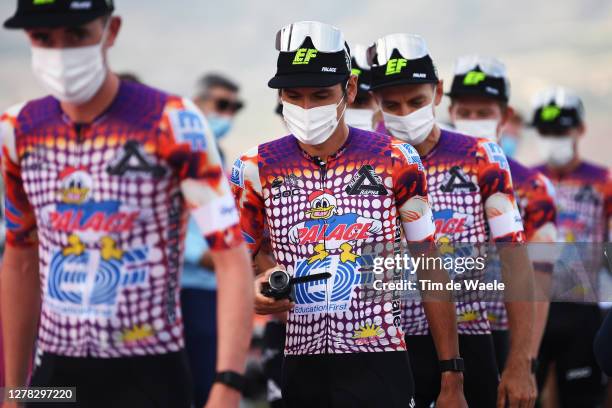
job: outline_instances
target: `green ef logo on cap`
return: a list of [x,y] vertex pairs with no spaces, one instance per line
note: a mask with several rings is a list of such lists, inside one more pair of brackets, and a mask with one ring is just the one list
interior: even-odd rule
[[560,108],[554,105],[550,105],[550,106],[543,107],[542,110],[540,114],[541,120],[545,122],[549,122],[553,121],[559,116],[561,112]]
[[403,68],[407,66],[407,60],[404,58],[394,58],[388,60],[385,75],[391,75],[400,73]]
[[39,5],[52,4],[56,1],[54,0],[33,0],[33,5]]
[[310,60],[316,57],[317,55],[317,50],[312,48],[299,48],[296,52],[295,56],[292,63],[293,65],[304,64],[309,64]]
[[478,71],[471,71],[466,74],[463,81],[463,84],[467,86],[471,86],[476,85],[486,79],[486,74],[482,72]]

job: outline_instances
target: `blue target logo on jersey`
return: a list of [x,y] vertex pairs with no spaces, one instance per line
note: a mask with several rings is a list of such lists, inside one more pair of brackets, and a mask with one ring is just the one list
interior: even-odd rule
[[91,314],[107,317],[114,315],[121,288],[142,286],[147,283],[148,271],[146,266],[147,248],[125,251],[120,259],[105,259],[90,251],[86,251],[79,255],[64,255],[61,250],[56,252],[51,259],[47,284],[47,293],[50,299],[50,305],[58,312],[65,314],[78,315]]
[[322,260],[319,260],[309,264],[307,259],[296,262],[295,277],[302,277],[327,272],[332,274],[331,278],[295,285],[295,296],[296,306],[294,310],[295,314],[309,314],[344,311],[348,310],[351,298],[356,286],[362,283],[362,274],[358,272],[359,264],[355,262],[340,262],[337,256],[330,256]]

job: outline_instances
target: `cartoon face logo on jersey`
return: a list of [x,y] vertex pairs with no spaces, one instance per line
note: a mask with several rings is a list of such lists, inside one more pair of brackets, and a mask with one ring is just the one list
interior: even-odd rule
[[328,219],[334,215],[336,208],[336,199],[329,190],[324,191],[326,192],[318,191],[311,194],[308,199],[310,205],[310,209],[305,212],[309,218],[314,220],[319,219]]
[[315,244],[314,249],[315,254],[308,259],[309,263],[326,259],[330,254],[339,252],[341,262],[355,262],[359,257],[356,250],[357,242],[365,240],[382,230],[382,222],[371,218],[363,217],[356,213],[348,213],[337,216],[337,200],[329,190],[313,192],[309,197],[310,209],[306,211],[307,220],[292,227],[289,232],[289,239],[291,243],[302,245]]
[[73,204],[80,204],[89,199],[93,182],[91,177],[85,170],[68,167],[60,173],[60,194],[64,203]]

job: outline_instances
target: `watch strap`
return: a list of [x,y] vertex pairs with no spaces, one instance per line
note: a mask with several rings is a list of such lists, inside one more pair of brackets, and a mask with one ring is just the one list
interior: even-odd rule
[[464,360],[461,358],[453,358],[455,359],[444,360],[440,360],[439,363],[440,372],[452,371],[457,372],[464,372],[465,370]]
[[222,372],[217,372],[215,378],[215,382],[218,382],[228,386],[242,393],[244,390],[246,385],[246,381],[245,377],[241,374],[237,372],[233,371],[220,371]]

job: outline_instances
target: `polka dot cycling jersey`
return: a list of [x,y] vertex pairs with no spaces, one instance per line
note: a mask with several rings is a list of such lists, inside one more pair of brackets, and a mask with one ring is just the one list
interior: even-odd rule
[[[600,273],[605,271],[604,263],[611,258],[609,248],[605,248],[605,243],[612,241],[612,177],[609,168],[582,161],[573,169],[563,174],[558,174],[545,165],[535,168],[549,178],[554,188],[557,213],[557,240],[564,243],[555,263],[553,275],[552,295],[556,301],[577,302],[595,302],[609,299],[604,285],[600,283]],[[601,255],[607,250],[607,257]]]
[[[538,171],[524,166],[512,159],[508,159],[512,176],[512,180],[517,201],[523,221],[526,240],[530,242],[554,242],[556,238],[556,229],[555,225],[556,213],[554,198],[554,189],[550,181]],[[503,298],[503,293],[499,293],[499,302],[488,302],[487,307],[487,314],[492,330],[508,330],[508,321]],[[537,246],[530,253],[530,259],[534,265],[534,269],[541,272],[552,272],[552,263],[548,260],[543,259],[538,253]],[[501,269],[499,257],[494,254],[489,259],[488,272],[496,276],[501,276]]]
[[[504,242],[518,242],[524,240],[523,228],[514,195],[507,159],[498,145],[489,141],[442,130],[438,143],[422,160],[427,173],[429,196],[436,227],[435,238],[442,258],[474,258],[485,255],[486,248],[485,244],[492,240]],[[458,330],[460,334],[485,334],[490,332],[485,303],[478,290],[462,290],[457,300]],[[404,302],[403,313],[404,328],[409,335],[426,335],[429,329],[422,303],[418,301]],[[463,271],[458,269],[449,271],[454,281],[483,279],[487,269]]]
[[68,356],[114,357],[165,353],[179,350],[183,345],[178,283],[182,264],[185,209],[189,208],[213,251],[232,247],[242,242],[235,205],[211,134],[203,117],[189,101],[137,84],[122,82],[117,96],[105,113],[90,124],[75,125],[62,113],[59,102],[50,96],[9,109],[1,118],[0,128],[3,144],[2,160],[6,194],[7,246],[28,247],[38,245],[42,294],[42,305],[38,341],[39,351]]
[[304,152],[292,134],[250,150],[236,161],[232,170],[231,181],[241,217],[243,235],[254,254],[258,251],[264,238],[263,229],[268,226],[270,243],[276,260],[291,276],[300,277],[328,272],[332,277],[303,284],[296,284],[294,288],[295,308],[289,313],[285,353],[293,355],[328,353],[376,352],[406,350],[400,318],[401,291],[376,290],[366,284],[374,280],[395,279],[393,272],[373,274],[373,259],[394,255],[399,249],[402,235],[412,242],[432,242],[434,229],[427,198],[427,190],[424,170],[417,152],[409,145],[385,135],[349,128],[348,139],[342,148],[324,162]]

